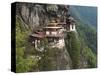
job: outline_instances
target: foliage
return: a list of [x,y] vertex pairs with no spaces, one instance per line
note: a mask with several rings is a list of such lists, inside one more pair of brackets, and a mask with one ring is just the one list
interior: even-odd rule
[[46,71],[51,70],[51,65],[52,67],[49,55],[49,51],[52,49],[48,46],[48,42],[46,38],[44,38],[44,39],[41,43],[41,47],[43,47],[43,51],[42,51],[40,56],[41,58],[38,63],[38,67],[40,71]]
[[88,25],[83,25],[82,23],[78,22],[77,25],[77,29],[81,42],[80,40],[81,44],[81,49],[83,53],[83,55],[85,58],[87,62],[87,67],[93,68],[97,67],[97,33],[96,29]]
[[84,25],[86,26],[80,24],[79,22],[77,25],[77,29],[79,36],[83,39],[84,39],[85,42],[88,47],[91,48],[92,51],[97,54],[97,33],[95,29],[87,25],[88,26]]
[[[66,42],[65,40],[66,46],[66,47],[69,53],[72,60],[72,63],[73,67],[71,68],[79,68],[81,66],[80,63],[80,62],[84,62],[82,61],[81,60],[81,59],[85,59],[87,60],[83,60],[87,62],[87,68],[95,68],[97,65],[97,61],[96,54],[92,51],[90,46],[88,46],[86,41],[84,39],[88,38],[89,34],[87,37],[83,34],[81,33],[81,29],[79,35],[77,33],[73,32],[68,32],[66,38],[65,37]],[[92,35],[91,36],[90,38],[92,38]],[[89,33],[89,31],[86,32]],[[90,40],[93,41],[95,40]],[[92,34],[92,32],[90,33]],[[88,41],[90,41],[89,39]],[[79,36],[81,37],[78,37]]]
[[36,65],[37,60],[34,58],[33,58],[30,56],[25,57],[26,44],[27,45],[28,44],[27,40],[27,36],[29,31],[26,31],[24,28],[24,26],[20,19],[17,17],[16,20],[16,72],[27,72],[32,70],[32,67]]
[[[44,71],[57,70],[61,69],[61,65],[64,66],[62,65],[67,65],[65,64],[61,64],[61,61],[62,62],[60,58],[61,56],[62,53],[63,55],[62,51],[63,53],[63,49],[59,49],[55,47],[54,48],[50,47],[47,40],[45,38],[42,42],[42,46],[43,44],[44,49],[41,53],[41,57],[40,55],[41,58],[38,63],[39,69],[40,71]],[[64,60],[63,59],[63,61],[64,61]],[[66,62],[65,61],[65,63],[66,63]]]
[[90,48],[86,47],[85,47],[83,51],[84,57],[86,58],[87,62],[89,68],[94,68],[98,65],[96,65],[97,61],[96,56],[91,50]]
[[[80,43],[77,37],[77,34],[74,32],[68,32],[66,38],[67,39],[66,42],[66,47],[69,53],[72,60],[72,64],[73,68],[78,68],[80,63]],[[68,42],[68,43],[67,44],[67,42]]]

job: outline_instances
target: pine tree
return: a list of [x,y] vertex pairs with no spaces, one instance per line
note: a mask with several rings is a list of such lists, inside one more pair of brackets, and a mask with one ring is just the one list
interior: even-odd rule
[[67,38],[68,42],[67,45],[67,49],[69,53],[72,60],[72,68],[79,68],[80,62],[80,44],[79,40],[77,36],[77,33],[75,32],[68,32],[67,34]]

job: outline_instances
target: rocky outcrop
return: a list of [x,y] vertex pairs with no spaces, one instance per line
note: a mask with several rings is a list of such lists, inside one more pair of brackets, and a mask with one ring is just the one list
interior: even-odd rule
[[42,26],[47,25],[47,24],[52,18],[57,17],[61,17],[62,19],[63,20],[65,16],[67,16],[68,11],[68,7],[66,6],[61,5],[57,5],[49,4],[50,5],[44,4],[32,4],[28,3],[30,4],[26,3],[17,3],[16,6],[17,4],[16,9],[17,9],[16,12],[17,15],[20,16],[25,23],[33,28],[37,27],[38,26]]
[[[48,49],[41,58],[39,62],[39,70],[42,71],[46,71],[59,70],[66,70],[67,68],[67,70],[72,68],[71,65],[72,67],[72,62],[68,52],[67,52],[66,48],[59,49],[57,48],[50,48],[52,49]],[[45,63],[45,64],[44,65],[44,63]]]

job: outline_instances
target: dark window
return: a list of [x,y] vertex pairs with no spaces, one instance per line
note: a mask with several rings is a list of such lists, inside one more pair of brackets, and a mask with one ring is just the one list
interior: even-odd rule
[[73,30],[73,26],[72,24],[72,28]]

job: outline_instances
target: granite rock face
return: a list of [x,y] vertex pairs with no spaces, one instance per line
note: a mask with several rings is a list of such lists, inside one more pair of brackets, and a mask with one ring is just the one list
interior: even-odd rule
[[44,4],[31,4],[23,3],[19,3],[15,5],[17,5],[16,8],[17,6],[16,14],[19,15],[26,24],[34,28],[35,27],[39,26],[43,26],[47,25],[48,22],[54,17],[60,17],[61,15],[62,19],[63,20],[65,16],[67,16],[68,11],[68,7],[66,6],[61,5],[57,5],[49,4],[50,5]]

